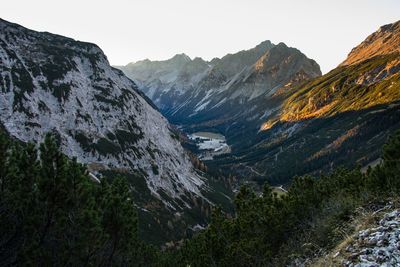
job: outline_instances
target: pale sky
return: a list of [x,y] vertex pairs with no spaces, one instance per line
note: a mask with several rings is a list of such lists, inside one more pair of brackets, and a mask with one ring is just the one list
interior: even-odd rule
[[124,65],[130,62],[148,58],[152,60],[161,60],[169,58],[178,53],[185,53],[193,58],[198,56],[207,60],[253,47],[264,40],[270,40],[274,43],[284,42],[289,46],[296,47],[319,64],[324,73],[337,66],[346,57],[350,50],[382,25],[394,22],[400,19],[400,0],[235,0],[62,0],[1,0],[0,17],[9,21],[17,23],[34,30],[52,32],[79,40],[95,43],[101,47],[112,65]]

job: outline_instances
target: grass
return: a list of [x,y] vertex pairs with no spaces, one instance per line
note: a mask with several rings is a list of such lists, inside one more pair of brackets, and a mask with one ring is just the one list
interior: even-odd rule
[[343,67],[339,67],[324,75],[298,88],[294,94],[285,101],[283,109],[280,116],[280,121],[292,121],[305,119],[314,117],[329,116],[342,112],[353,110],[359,110],[382,104],[386,104],[400,99],[400,74],[396,73],[388,78],[379,80],[376,82],[371,81],[367,82],[362,81],[363,78],[375,75],[386,68],[385,67],[398,59],[398,53],[388,55],[375,57],[355,65]]
[[352,252],[345,251],[347,247],[355,242],[356,242],[355,237],[359,231],[364,230],[371,228],[377,227],[379,221],[383,216],[386,213],[392,210],[400,207],[400,199],[390,199],[386,201],[387,203],[391,202],[393,203],[390,208],[386,207],[377,208],[372,205],[372,207],[362,207],[357,210],[351,221],[347,226],[346,232],[343,233],[343,238],[332,250],[328,252],[324,255],[313,260],[310,266],[314,267],[337,266],[342,266],[344,261],[346,261],[351,257]]

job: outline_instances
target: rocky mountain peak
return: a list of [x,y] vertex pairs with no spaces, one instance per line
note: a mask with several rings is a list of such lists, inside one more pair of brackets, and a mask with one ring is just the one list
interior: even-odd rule
[[233,54],[228,54],[219,60],[213,60],[215,64],[213,64],[215,71],[222,73],[225,76],[232,76],[244,70],[245,68],[250,67],[263,55],[275,46],[269,41],[264,41],[255,47],[247,50],[243,50]]
[[190,57],[184,53],[180,53],[182,54],[177,54],[170,59],[169,60],[174,63],[177,64],[184,64],[188,62],[192,61]]
[[308,58],[302,53],[297,49],[289,47],[285,44],[281,42],[277,45],[273,47],[262,56],[259,59],[255,64],[254,68],[257,73],[273,73],[278,74],[278,71],[283,72],[281,73],[283,80],[287,81],[291,80],[288,76],[292,77],[297,72],[302,72],[307,75],[302,78],[304,79],[308,78],[308,79],[316,77],[322,75],[318,64],[313,60]]
[[270,49],[275,46],[270,40],[266,40],[262,42],[255,47],[255,50],[264,51],[266,51]]
[[385,25],[381,27],[375,32],[370,35],[359,45],[351,50],[346,60],[340,64],[340,66],[356,64],[369,58],[380,55],[385,55],[393,53],[400,53],[400,21],[390,24]]

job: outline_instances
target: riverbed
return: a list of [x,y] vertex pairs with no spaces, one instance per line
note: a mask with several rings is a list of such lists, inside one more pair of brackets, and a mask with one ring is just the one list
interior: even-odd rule
[[214,156],[230,153],[231,151],[230,147],[226,142],[225,136],[221,134],[212,132],[196,132],[188,135],[189,139],[193,141],[197,146],[200,152],[198,158],[204,160],[212,160]]

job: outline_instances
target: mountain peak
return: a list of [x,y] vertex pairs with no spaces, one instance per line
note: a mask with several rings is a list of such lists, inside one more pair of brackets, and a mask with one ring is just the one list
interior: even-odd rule
[[355,64],[378,55],[385,55],[395,53],[400,53],[400,21],[390,24],[385,25],[380,27],[377,31],[368,36],[361,44],[351,50],[346,60],[340,64],[340,66],[349,65]]
[[255,47],[257,49],[261,49],[266,50],[271,48],[275,45],[269,40],[266,40],[262,42]]
[[135,62],[131,62],[126,65],[126,66],[141,65],[145,65],[151,63],[151,60],[150,60],[146,58],[147,59],[137,61]]
[[384,25],[379,28],[377,32],[379,33],[380,32],[391,32],[396,31],[396,29],[398,30],[400,26],[400,20],[394,23]]
[[289,47],[283,42],[281,42],[276,45],[277,46],[287,48]]
[[191,61],[191,58],[187,55],[184,53],[179,53],[181,54],[177,54],[170,59],[170,60],[177,61],[182,61],[187,62]]

